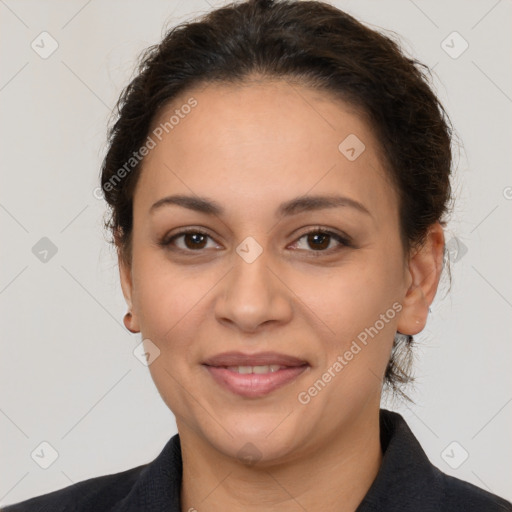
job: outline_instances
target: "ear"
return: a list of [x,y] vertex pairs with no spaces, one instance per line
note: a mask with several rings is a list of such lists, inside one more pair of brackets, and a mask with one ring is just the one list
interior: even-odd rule
[[426,324],[429,308],[434,299],[442,272],[444,251],[444,232],[440,223],[436,221],[429,229],[424,245],[419,248],[410,259],[408,264],[407,275],[408,288],[402,303],[403,308],[396,329],[403,334],[414,335],[423,330]]
[[129,263],[125,261],[118,252],[118,262],[120,277],[121,288],[131,316],[125,318],[125,327],[133,333],[140,332],[140,328],[137,316],[133,309],[132,294],[133,296],[133,285],[131,267]]

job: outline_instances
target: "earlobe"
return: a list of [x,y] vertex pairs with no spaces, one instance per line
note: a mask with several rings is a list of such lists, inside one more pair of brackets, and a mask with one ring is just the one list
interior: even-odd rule
[[136,333],[140,332],[140,328],[133,324],[136,324],[134,317],[130,311],[124,315],[123,321],[126,328],[132,333]]
[[396,327],[400,333],[413,335],[422,331],[425,327],[430,306],[434,299],[442,272],[444,248],[444,232],[442,226],[437,222],[430,227],[425,242],[410,259],[407,270],[410,284],[402,301],[403,309]]

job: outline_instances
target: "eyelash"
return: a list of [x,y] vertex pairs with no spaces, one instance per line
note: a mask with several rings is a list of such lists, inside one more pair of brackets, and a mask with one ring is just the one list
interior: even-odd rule
[[[317,226],[301,234],[294,243],[311,234],[317,234],[326,235],[331,237],[341,244],[339,247],[323,250],[307,250],[305,252],[330,254],[339,251],[345,247],[350,248],[354,247],[351,238],[346,235],[342,235],[329,229]],[[169,249],[174,240],[187,234],[199,234],[213,239],[208,233],[200,229],[194,228],[189,228],[171,236],[171,237],[166,236],[158,243],[161,247]],[[193,253],[195,252],[200,253],[202,249],[195,250],[189,249],[174,248],[171,250],[175,250],[186,253]]]

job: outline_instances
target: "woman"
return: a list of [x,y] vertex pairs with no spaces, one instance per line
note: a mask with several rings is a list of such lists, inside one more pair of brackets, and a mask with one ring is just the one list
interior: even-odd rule
[[423,330],[443,269],[445,216],[449,209],[451,160],[449,120],[416,61],[406,58],[395,43],[325,2],[250,1],[217,9],[201,20],[176,27],[145,54],[138,74],[123,93],[100,178],[112,214],[107,224],[118,252],[122,290],[129,309],[124,323],[131,332],[141,333],[149,369],[162,398],[175,415],[178,431],[153,462],[115,474],[99,476],[4,509],[17,510],[174,511],[482,511],[512,510],[509,501],[446,474],[431,464],[401,415],[380,408],[383,386],[400,393],[400,385],[407,383],[412,336]]

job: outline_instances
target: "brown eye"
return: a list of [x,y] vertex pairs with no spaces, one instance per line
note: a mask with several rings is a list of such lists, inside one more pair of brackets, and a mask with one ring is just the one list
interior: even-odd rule
[[207,233],[197,230],[191,230],[187,231],[184,231],[170,237],[164,238],[160,243],[161,246],[166,247],[171,247],[173,246],[182,251],[198,251],[207,248],[207,241],[212,238]]
[[[302,250],[303,249],[309,252],[324,252],[329,253],[343,248],[344,247],[353,247],[349,238],[340,234],[327,230],[316,228],[304,234],[293,244]],[[305,239],[305,243],[303,243],[301,248],[301,239]],[[333,245],[332,243],[334,239],[335,243]]]
[[319,233],[307,234],[307,241],[310,247],[314,248],[316,250],[323,249],[327,249],[329,245],[331,240],[331,236],[326,234]]
[[201,233],[188,233],[183,235],[183,239],[186,247],[193,250],[196,249],[204,249],[205,243],[207,236]]
[[[345,247],[352,247],[351,239],[348,237],[329,230],[316,228],[304,234],[294,243],[294,247],[307,252],[330,253],[341,249]],[[175,249],[184,252],[197,252],[208,248],[208,239],[215,242],[207,233],[199,230],[186,230],[169,237],[165,237],[159,243],[163,248]],[[218,247],[214,244],[210,248]],[[300,242],[305,238],[305,243]]]

